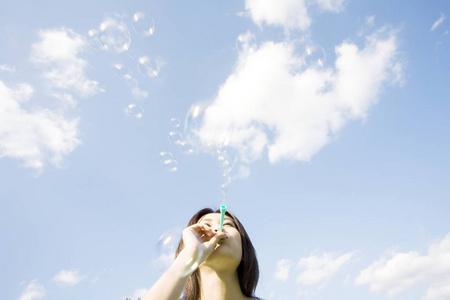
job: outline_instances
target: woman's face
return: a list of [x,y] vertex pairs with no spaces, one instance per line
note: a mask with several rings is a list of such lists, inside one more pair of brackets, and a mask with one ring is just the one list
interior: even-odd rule
[[[225,215],[223,227],[223,232],[227,235],[227,240],[222,240],[216,249],[203,264],[216,268],[232,268],[236,270],[240,263],[242,258],[242,245],[241,236],[234,221],[231,217]],[[197,222],[209,226],[214,231],[220,232],[220,225],[221,213],[208,213]]]

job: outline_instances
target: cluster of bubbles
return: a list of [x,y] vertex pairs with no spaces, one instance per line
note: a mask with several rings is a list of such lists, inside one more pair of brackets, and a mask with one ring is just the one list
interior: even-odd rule
[[232,169],[231,158],[229,154],[227,153],[227,149],[225,148],[223,149],[219,148],[216,150],[217,156],[217,160],[222,172],[222,182],[221,186],[222,200],[222,204],[225,204],[227,199],[227,194],[232,180],[231,175]]
[[[186,154],[190,154],[194,153],[194,149],[191,142],[183,137],[182,133],[179,131],[181,123],[178,118],[170,118],[170,124],[171,130],[168,134],[168,138],[169,142],[177,147],[181,153]],[[160,152],[159,157],[161,162],[165,169],[171,172],[174,172],[178,170],[178,162],[173,158],[173,154],[170,152]]]
[[[122,17],[116,16],[109,16],[95,29],[90,30],[87,37],[91,46],[95,49],[116,54],[122,54],[129,51],[131,43],[131,34],[125,21]],[[134,75],[131,69],[121,62],[115,62],[111,65],[116,76],[123,80],[132,93],[133,98],[138,99],[147,97],[147,92],[140,89],[138,80]],[[137,58],[129,57],[135,61],[136,68],[143,77],[154,78],[158,76],[163,63],[161,60],[151,58],[144,55]],[[154,19],[150,16],[143,12],[136,12],[131,19],[132,27],[137,34],[144,37],[148,37],[154,35],[155,27]],[[129,104],[125,110],[126,114],[131,118],[140,119],[143,115],[143,110],[141,106],[137,104]]]

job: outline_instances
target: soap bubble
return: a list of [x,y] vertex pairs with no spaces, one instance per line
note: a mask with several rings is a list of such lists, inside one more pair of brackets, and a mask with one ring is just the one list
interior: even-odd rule
[[166,170],[170,172],[176,172],[178,169],[178,162],[176,160],[172,159],[173,160],[166,160],[164,164],[163,164]]
[[152,59],[146,56],[143,56],[138,59],[138,69],[141,74],[147,77],[154,78],[158,76],[162,65],[162,62],[158,60]]
[[153,261],[153,264],[158,267],[161,271],[165,271],[171,264],[174,260],[177,247],[182,235],[182,228],[174,228],[165,232],[160,236],[156,245],[157,255],[158,253],[158,258]]
[[121,63],[113,63],[113,65],[112,66],[117,77],[121,78],[128,81],[129,79],[130,81],[133,77],[133,75],[130,69],[123,64]]
[[[160,267],[168,268],[174,260],[176,251],[179,243],[182,237],[182,228],[175,228],[170,230],[169,230],[162,234],[159,239],[156,246],[158,255],[158,259],[154,260],[154,262],[159,263]],[[186,262],[187,270],[185,274],[173,274],[182,277],[188,274],[197,269],[203,252],[202,248],[198,248],[196,252],[191,259]],[[199,239],[202,237],[198,237]]]
[[111,18],[109,18],[100,24],[100,28],[99,39],[104,49],[111,52],[116,53],[122,53],[128,51],[131,41],[128,29],[124,22],[115,20]]
[[326,55],[325,50],[320,46],[314,45],[310,45],[305,47],[304,58],[306,67],[309,68],[323,68],[326,60]]
[[129,116],[131,118],[138,119],[142,118],[144,111],[142,107],[138,105],[134,104],[130,104],[126,107],[125,111],[128,117]]
[[172,153],[168,152],[160,152],[159,157],[160,161],[164,167],[164,168],[170,172],[174,172],[178,170],[178,163],[177,161],[173,159],[173,157]]
[[177,118],[172,118],[171,117],[170,122],[171,127],[175,128],[179,128],[180,126],[180,120]]
[[166,164],[168,162],[173,159],[173,157],[172,153],[168,152],[160,152],[159,157],[159,158],[161,162],[161,163]]
[[138,12],[133,15],[133,27],[136,33],[140,34],[144,36],[149,36],[153,35],[155,28],[154,20],[153,19],[142,12]]
[[237,48],[239,52],[250,52],[256,49],[256,42],[255,37],[252,33],[248,32],[238,36],[235,43],[236,47]]
[[179,148],[180,152],[184,153],[185,154],[190,154],[194,153],[194,151],[193,146],[189,143],[185,141],[183,141],[179,144]]
[[100,31],[96,29],[93,29],[89,30],[87,39],[91,47],[97,50],[105,50],[102,45],[99,37]]
[[180,145],[183,141],[183,137],[180,132],[174,131],[170,131],[168,137],[169,141],[176,145]]
[[96,81],[91,81],[91,85],[93,89],[97,91],[98,93],[102,93],[106,92],[106,89],[105,88],[100,82]]

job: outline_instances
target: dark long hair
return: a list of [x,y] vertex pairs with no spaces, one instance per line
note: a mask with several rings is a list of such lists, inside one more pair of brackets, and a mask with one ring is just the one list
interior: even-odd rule
[[[259,277],[259,268],[255,250],[248,235],[243,226],[240,222],[232,213],[227,210],[226,215],[232,218],[241,236],[242,246],[242,259],[237,269],[240,287],[243,294],[248,297],[254,297],[254,292],[256,288]],[[184,290],[185,297],[182,299],[189,300],[198,300],[200,296],[200,281],[199,270],[197,269],[190,276]],[[209,208],[204,208],[196,213],[189,222],[187,227],[197,223],[205,215],[211,213],[220,213],[219,209],[215,211]],[[183,241],[181,239],[176,252],[175,256],[176,258],[184,247]]]

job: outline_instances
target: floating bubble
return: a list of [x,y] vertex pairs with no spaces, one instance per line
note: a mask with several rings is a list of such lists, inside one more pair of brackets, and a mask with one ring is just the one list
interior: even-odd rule
[[173,157],[172,153],[168,152],[160,152],[159,157],[159,158],[161,162],[161,163],[166,164],[170,162],[173,158]]
[[170,172],[174,172],[178,170],[178,163],[177,161],[173,159],[173,156],[171,152],[160,152],[159,157],[160,162],[161,162],[165,169],[169,171]]
[[[164,266],[166,270],[175,259],[175,255],[178,245],[181,240],[182,236],[182,228],[176,228],[167,231],[161,235],[157,243],[157,252],[159,256],[157,260],[161,266]],[[196,252],[193,256],[186,264],[187,268],[186,273],[182,274],[173,274],[182,277],[188,274],[197,269],[201,259],[203,251],[201,247],[199,247]],[[203,237],[198,237],[200,242]]]
[[304,56],[305,64],[307,68],[321,68],[324,66],[326,59],[326,55],[325,51],[322,47],[315,45],[310,45],[306,47],[305,46],[305,51]]
[[100,26],[99,39],[101,44],[105,50],[115,53],[122,53],[128,51],[131,41],[128,29],[124,22],[115,20],[110,18],[101,23]]
[[230,164],[230,163],[227,156],[223,155],[219,155],[218,157],[219,165],[220,167],[225,168],[231,165]]
[[129,116],[131,118],[138,119],[142,118],[144,111],[142,107],[138,105],[134,104],[130,104],[126,107],[125,111],[128,117]]
[[183,141],[183,137],[180,132],[174,131],[170,131],[168,137],[169,141],[175,144],[176,145],[180,145]]
[[182,235],[182,228],[173,228],[163,233],[159,238],[157,242],[156,247],[158,258],[152,262],[162,271],[168,268],[174,260],[177,247]]
[[104,86],[99,83],[101,82],[95,81],[91,81],[92,86],[97,92],[102,93],[106,92],[106,90]]
[[251,51],[255,49],[256,49],[256,42],[255,38],[253,34],[249,32],[248,32],[238,36],[235,43],[236,47],[237,48],[239,52],[244,52]]
[[89,43],[91,47],[97,50],[105,50],[102,45],[99,37],[100,31],[96,29],[92,29],[88,32],[88,36],[87,38]]
[[140,34],[144,36],[150,36],[154,34],[155,26],[153,18],[149,16],[142,12],[138,12],[133,15],[133,27],[136,33]]
[[180,152],[184,153],[185,154],[189,154],[187,155],[194,153],[194,150],[192,145],[191,144],[184,141],[183,141],[179,144],[179,148]]
[[180,120],[176,118],[171,118],[170,121],[170,126],[174,128],[179,128],[180,126]]
[[112,66],[114,70],[115,75],[120,78],[128,81],[129,79],[130,81],[133,77],[133,75],[130,69],[123,64],[121,63],[114,63]]
[[163,164],[166,170],[170,172],[176,172],[178,169],[178,162],[176,160],[172,159],[170,160],[166,160]]
[[231,183],[231,176],[227,175],[222,177],[224,178],[224,181],[222,185],[221,186],[221,190],[223,199],[224,201],[227,197],[227,195],[229,188],[229,187]]
[[150,58],[146,56],[143,56],[138,59],[138,69],[140,73],[144,76],[148,77],[153,78],[157,77],[159,75],[161,66],[162,66],[162,62],[158,60],[154,59],[150,59]]

